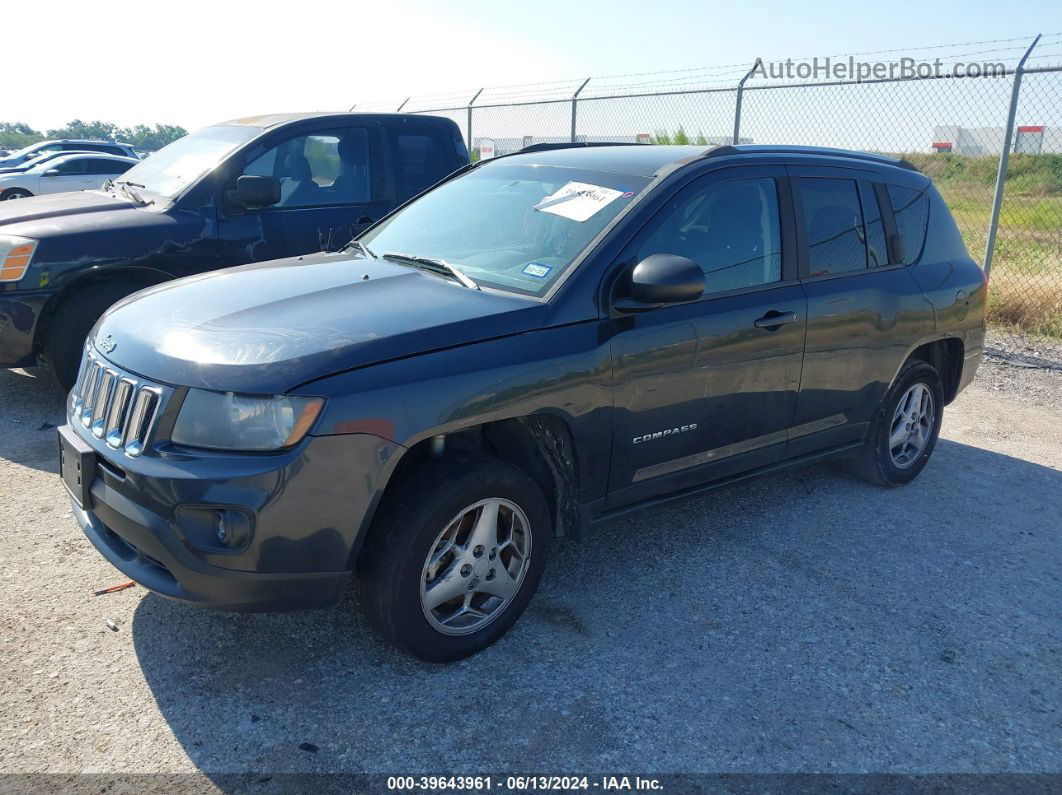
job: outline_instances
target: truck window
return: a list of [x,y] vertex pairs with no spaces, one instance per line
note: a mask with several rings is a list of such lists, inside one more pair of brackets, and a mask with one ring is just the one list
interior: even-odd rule
[[863,238],[864,228],[857,184],[853,179],[815,178],[797,179],[802,203],[809,260],[809,275],[814,276],[867,269],[867,249]]
[[882,211],[878,203],[877,196],[871,184],[866,182],[860,182],[860,194],[866,231],[866,242],[869,267],[887,266],[889,263]]
[[341,204],[368,203],[371,199],[370,155],[367,130],[363,128],[345,128],[312,133],[292,138],[268,150],[246,166],[243,173],[247,175],[276,176],[281,182],[281,200],[277,206],[287,208]]
[[397,131],[395,138],[397,159],[396,166],[396,177],[399,194],[409,196],[417,194],[439,181],[452,171],[451,158],[446,155],[447,141],[443,135],[434,131],[420,130],[416,131]]

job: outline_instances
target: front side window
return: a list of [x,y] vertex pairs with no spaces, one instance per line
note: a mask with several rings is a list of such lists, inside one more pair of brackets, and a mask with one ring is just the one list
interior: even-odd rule
[[129,170],[133,164],[127,163],[122,161],[99,158],[89,160],[88,173],[96,175],[115,175],[122,174]]
[[60,175],[66,176],[83,174],[87,173],[88,159],[84,158],[77,158],[60,163],[56,168]]
[[479,283],[532,296],[544,293],[649,181],[646,177],[561,167],[517,165],[502,160],[479,167],[436,188],[399,211],[360,239],[379,257],[391,252],[445,260]]
[[799,178],[798,183],[803,209],[809,259],[809,275],[814,276],[862,270],[867,268],[867,249],[864,239],[864,229],[857,182],[849,179],[817,178]]
[[243,173],[249,175],[277,177],[281,185],[281,200],[274,206],[288,208],[327,205],[366,203],[372,200],[368,130],[364,128],[346,128],[298,136],[274,146],[248,164]]
[[781,250],[779,212],[776,183],[771,177],[717,182],[706,187],[693,186],[677,195],[653,220],[649,232],[638,245],[636,257],[638,261],[653,254],[674,254],[689,258],[700,266],[705,275],[705,294],[718,293],[781,281]]

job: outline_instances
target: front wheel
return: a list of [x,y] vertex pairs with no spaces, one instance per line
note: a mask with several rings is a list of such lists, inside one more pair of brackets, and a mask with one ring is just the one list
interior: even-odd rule
[[23,189],[19,189],[10,189],[0,194],[0,201],[23,199],[24,198],[32,197],[33,195],[30,191]]
[[926,465],[935,447],[941,426],[944,401],[940,376],[932,366],[922,361],[911,361],[904,366],[886,395],[871,425],[866,445],[855,462],[857,471],[869,480],[887,486],[903,485],[914,479]]
[[432,460],[392,494],[374,528],[358,567],[363,605],[371,624],[389,641],[425,660],[441,663],[460,659],[480,651],[500,638],[519,618],[537,588],[544,566],[552,531],[548,504],[536,483],[521,470],[501,460],[487,457],[456,456]]

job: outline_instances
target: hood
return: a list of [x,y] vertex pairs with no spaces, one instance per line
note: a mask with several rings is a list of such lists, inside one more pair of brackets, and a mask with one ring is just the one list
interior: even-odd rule
[[[32,236],[32,222],[45,222],[60,216],[67,218],[77,215],[135,209],[131,203],[123,198],[98,191],[82,191],[39,196],[13,201],[0,202],[0,232]],[[15,225],[20,226],[16,231]]]
[[93,331],[93,344],[120,367],[161,383],[217,390],[264,394],[282,394],[298,385],[340,371],[451,346],[528,331],[543,324],[546,306],[540,302],[469,289],[447,279],[385,261],[340,254],[321,254],[238,267],[170,282],[142,291],[110,308]]

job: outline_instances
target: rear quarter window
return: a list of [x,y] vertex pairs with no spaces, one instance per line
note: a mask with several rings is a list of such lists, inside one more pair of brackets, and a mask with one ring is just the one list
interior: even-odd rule
[[930,186],[927,192],[929,212],[925,245],[922,254],[923,261],[932,262],[944,262],[968,259],[969,255],[960,231],[949,209],[940,194],[934,187]]
[[914,189],[890,184],[887,187],[895,218],[897,229],[903,242],[904,256],[901,264],[908,265],[920,259],[925,242],[929,215],[929,187],[922,189]]

